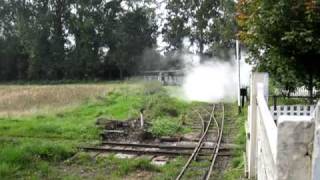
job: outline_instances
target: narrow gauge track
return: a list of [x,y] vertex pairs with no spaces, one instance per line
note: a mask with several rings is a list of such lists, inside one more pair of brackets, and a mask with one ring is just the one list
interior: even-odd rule
[[[189,150],[170,149],[148,148],[142,148],[130,147],[126,148],[120,147],[83,147],[80,149],[83,149],[85,151],[98,152],[105,153],[110,152],[121,153],[139,155],[156,155],[175,156],[190,156],[193,152]],[[232,154],[233,153],[227,151],[225,152],[219,152],[218,156],[231,156]],[[198,156],[208,156],[212,154],[212,153],[208,152],[202,152],[198,153]]]
[[224,106],[225,105],[221,104],[222,108],[222,116],[221,121],[219,126],[219,124],[215,117],[215,113],[216,107],[218,105],[213,105],[212,111],[211,111],[209,119],[206,124],[200,113],[198,113],[199,115],[200,121],[201,119],[203,129],[202,130],[202,135],[198,142],[196,147],[195,147],[193,152],[184,166],[177,177],[176,176],[176,180],[180,180],[186,174],[189,169],[191,169],[192,163],[192,162],[196,161],[199,155],[199,152],[202,150],[204,141],[209,135],[209,129],[212,125],[212,121],[215,121],[215,123],[217,130],[217,136],[215,144],[215,146],[211,152],[210,158],[206,159],[202,159],[202,161],[206,161],[210,162],[208,167],[197,168],[198,171],[203,171],[204,169],[204,173],[200,176],[203,176],[199,179],[208,180],[209,180],[210,177],[212,173],[215,162],[219,153],[222,137],[224,125]]
[[[144,148],[152,148],[167,149],[171,149],[180,150],[178,149],[185,150],[192,150],[196,147],[193,145],[177,145],[167,144],[155,143],[157,144],[149,143],[141,143],[123,142],[104,141],[101,144],[101,145],[116,146],[127,148],[139,147]],[[224,150],[226,151],[237,148],[238,147],[233,144],[222,144],[220,148],[220,150]],[[211,150],[215,149],[215,144],[211,145],[206,145],[201,148],[203,150]],[[206,143],[205,141],[204,143]]]

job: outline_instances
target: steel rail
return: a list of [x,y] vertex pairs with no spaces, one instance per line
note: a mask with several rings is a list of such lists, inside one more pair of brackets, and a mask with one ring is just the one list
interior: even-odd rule
[[[186,150],[190,150],[195,148],[195,146],[194,145],[190,146],[173,145],[157,144],[152,144],[136,143],[118,142],[108,141],[104,141],[100,144],[104,145],[117,146],[128,147],[132,147],[151,148],[168,149],[173,149],[180,150],[178,149]],[[214,146],[206,146],[202,147],[202,149],[207,150],[214,150],[214,149],[216,145],[215,143]],[[222,148],[223,149],[225,150],[234,149],[233,147],[228,147],[228,143],[227,146]],[[204,143],[206,143],[205,141]]]
[[[123,153],[130,154],[143,155],[147,154],[152,155],[157,155],[180,156],[178,155],[185,156],[189,156],[194,152],[190,151],[183,151],[179,150],[177,151],[173,150],[169,150],[153,149],[152,148],[146,149],[147,148],[139,149],[131,149],[112,147],[113,148],[107,147],[81,147],[79,148],[85,151],[102,152],[110,152]],[[222,152],[218,155],[221,156],[229,156],[233,154],[230,152]],[[212,153],[206,152],[208,153],[202,152],[197,155],[203,156],[207,156],[211,154]]]
[[189,158],[187,162],[180,172],[178,176],[177,175],[176,180],[180,180],[186,171],[190,164],[194,159],[198,153],[201,148],[201,146],[204,144],[202,143],[207,134],[208,131],[211,124],[212,119],[213,119],[212,117],[215,110],[215,105],[213,105],[212,112],[210,116],[210,118],[207,125],[205,130],[200,139],[198,142],[197,146],[195,147],[193,152]]
[[197,111],[197,113],[201,121],[201,133],[204,133],[205,129],[205,123],[200,113]]
[[224,106],[222,103],[222,113],[223,111],[222,115],[220,131],[218,141],[216,145],[216,147],[214,151],[214,155],[213,155],[209,169],[205,175],[204,179],[206,180],[210,180],[209,179],[212,173],[214,165],[215,165],[215,162],[218,155],[221,143],[223,133],[224,125]]
[[[202,135],[206,134],[204,135],[206,136],[209,130],[209,128],[211,124],[211,122],[214,116],[215,106],[213,106],[212,112],[210,114],[208,124],[205,130],[205,124],[203,119],[201,115],[199,113],[199,116],[201,119],[203,123],[203,126]],[[195,153],[193,160],[194,159],[195,161],[199,152],[203,147],[203,142],[204,144],[203,140],[202,140],[198,149]]]

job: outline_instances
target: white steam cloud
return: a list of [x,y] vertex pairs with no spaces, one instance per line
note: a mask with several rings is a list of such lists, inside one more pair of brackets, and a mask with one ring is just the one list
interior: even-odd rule
[[[237,90],[237,71],[236,64],[224,61],[215,60],[211,60],[204,63],[200,63],[200,58],[196,56],[192,55],[184,55],[183,57],[185,62],[187,65],[187,70],[183,85],[183,90],[184,98],[191,101],[213,102],[228,102],[236,100]],[[249,76],[251,69],[251,67],[242,61],[241,66],[241,85],[243,86],[248,85],[249,81]]]

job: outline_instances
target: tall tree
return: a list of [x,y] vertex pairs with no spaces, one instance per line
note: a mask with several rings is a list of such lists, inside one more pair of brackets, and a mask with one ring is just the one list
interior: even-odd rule
[[[213,50],[217,47],[226,46],[226,42],[230,42],[234,39],[234,29],[235,25],[233,21],[234,10],[233,1],[225,0],[192,0],[194,1],[184,0],[180,1],[176,0],[170,0],[168,3],[166,8],[168,12],[167,22],[164,28],[164,36],[169,45],[169,50],[182,49],[183,38],[188,38],[192,43],[198,47],[198,53],[203,54]],[[224,33],[226,32],[233,32],[233,33]]]
[[64,67],[66,55],[65,51],[66,35],[65,31],[66,23],[66,19],[68,18],[70,10],[70,5],[69,7],[68,1],[60,0],[53,0],[51,1],[52,11],[52,19],[53,23],[52,26],[53,26],[51,34],[51,54],[52,68],[48,75],[50,77],[54,79],[61,79],[64,77],[64,73],[66,69]]
[[[241,38],[250,50],[250,56],[249,61],[255,64],[260,68],[266,70],[276,77],[285,76],[285,79],[291,79],[292,82],[298,79],[307,86],[312,96],[312,89],[314,85],[315,79],[319,79],[320,75],[319,66],[320,68],[320,28],[320,2],[307,0],[303,1],[291,1],[287,0],[271,1],[265,0],[253,1],[242,0],[238,2],[238,22],[242,29],[239,34]],[[286,75],[294,74],[294,78]],[[274,68],[268,68],[272,66]]]
[[102,15],[99,10],[101,5],[101,1],[90,1],[83,0],[77,1],[73,4],[74,11],[71,15],[70,24],[70,33],[74,36],[75,42],[75,47],[72,53],[72,57],[71,58],[73,62],[71,64],[73,72],[71,73],[74,78],[78,78],[82,79],[94,77],[96,69],[99,65],[99,61],[98,54],[100,45],[101,37],[101,32],[99,30]]
[[42,80],[81,79],[90,79],[104,77],[109,72],[111,78],[123,77],[123,74],[132,74],[139,64],[140,58],[146,48],[152,48],[155,43],[155,31],[153,11],[149,6],[150,0],[137,0],[133,1],[125,0],[113,0],[109,1],[101,0],[91,0],[93,1],[81,0],[78,1],[72,0],[65,1],[61,0],[35,0],[31,1],[27,0],[0,0],[0,73],[1,75],[0,80],[15,80],[19,79]]
[[184,1],[178,0],[170,0],[167,5],[166,8],[168,12],[167,18],[167,22],[164,26],[163,32],[164,36],[164,40],[170,45],[167,48],[167,50],[178,50],[182,48],[183,46],[183,38],[187,37],[190,33],[190,28],[191,27],[187,26],[189,16],[187,12],[188,12],[187,8],[185,7],[185,3],[188,1],[182,0]]
[[155,22],[152,19],[153,14],[149,12],[145,9],[139,8],[132,11],[127,12],[120,20],[120,24],[117,25],[117,30],[114,35],[118,41],[113,48],[110,48],[110,57],[116,65],[119,71],[120,79],[124,79],[123,78],[125,74],[134,74],[134,71],[138,69],[139,63],[143,62],[141,61],[143,53],[146,48],[152,48],[155,43],[156,38],[155,34],[156,30]]
[[[26,73],[28,64],[27,60],[28,56],[24,51],[23,44],[22,46],[21,39],[23,33],[21,33],[21,29],[25,29],[24,23],[19,23],[22,17],[28,17],[30,14],[30,10],[29,12],[27,4],[24,9],[19,8],[19,12],[17,7],[22,7],[24,2],[14,1],[7,1],[1,0],[0,3],[0,55],[0,80],[10,80],[23,79],[26,77]],[[17,17],[17,12],[21,13],[21,16]]]

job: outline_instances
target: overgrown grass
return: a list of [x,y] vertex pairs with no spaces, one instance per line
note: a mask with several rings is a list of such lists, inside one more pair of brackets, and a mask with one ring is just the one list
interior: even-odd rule
[[[151,125],[150,131],[156,136],[167,135],[174,135],[178,133],[183,133],[189,130],[182,127],[185,114],[193,105],[182,101],[169,96],[165,90],[160,86],[156,84],[138,86],[132,87],[123,86],[113,89],[109,92],[94,99],[88,100],[82,99],[80,104],[73,108],[66,108],[62,111],[57,112],[53,110],[51,112],[43,114],[36,113],[25,116],[21,114],[18,116],[6,116],[0,117],[0,179],[14,179],[18,178],[31,179],[42,179],[51,178],[56,176],[61,172],[58,168],[62,162],[71,157],[78,151],[76,147],[84,143],[95,142],[99,139],[98,135],[100,130],[94,125],[98,117],[106,117],[110,119],[124,120],[128,119],[137,118],[141,108],[145,109],[145,113],[146,119]],[[163,170],[154,167],[146,160],[119,160],[115,158],[111,158],[108,162],[115,165],[113,170],[108,173],[102,173],[102,177],[111,177],[115,178],[125,176],[136,170],[143,170],[158,173]],[[64,174],[67,179],[79,179],[78,174]],[[39,97],[41,102],[45,103],[49,102],[51,97],[47,99],[43,95],[34,97]],[[53,103],[51,107],[54,109],[60,103]],[[52,90],[47,96],[57,93]],[[1,91],[5,96],[9,90]],[[13,87],[15,93],[18,93],[17,87]],[[88,88],[86,93],[90,95],[90,88]],[[47,88],[41,89],[41,94]],[[11,108],[18,107],[20,105],[9,107]],[[68,98],[65,95],[60,98]],[[77,95],[71,98],[75,98],[81,95]],[[19,87],[23,92],[23,87]],[[30,108],[34,102],[31,102]],[[15,99],[16,103],[20,103]]]
[[[137,85],[134,88],[126,86],[117,87],[104,95],[94,99],[84,100],[74,108],[66,108],[62,111],[43,114],[36,113],[31,115],[23,116],[0,117],[0,179],[107,179],[120,179],[129,178],[136,172],[146,172],[156,179],[174,179],[186,160],[184,157],[179,157],[171,161],[163,167],[157,167],[151,164],[148,158],[123,159],[119,159],[112,155],[111,156],[95,158],[86,153],[79,153],[77,146],[84,144],[97,142],[100,139],[98,135],[100,131],[95,125],[96,119],[102,117],[115,120],[125,120],[139,117],[140,110],[144,108],[145,119],[150,126],[149,131],[156,136],[172,136],[179,135],[192,131],[187,127],[186,122],[192,124],[197,116],[193,117],[190,113],[193,108],[200,106],[206,107],[206,104],[200,103],[190,103],[170,96],[167,90],[157,83],[154,82]],[[246,113],[245,113],[234,121],[239,130],[236,141],[242,148],[235,151],[236,155],[233,160],[231,169],[224,175],[225,179],[237,179],[243,172],[243,164],[242,153],[244,149],[244,130],[243,125]],[[195,177],[194,174],[190,174],[190,178]],[[235,105],[233,111],[237,111]]]
[[156,180],[170,180],[175,179],[179,172],[186,162],[187,159],[183,157],[178,157],[171,161],[167,164],[161,167],[160,166],[160,171],[161,175],[155,177]]
[[35,140],[25,139],[11,139],[10,141],[2,139],[0,141],[0,179],[11,179],[33,177],[36,173],[39,177],[47,176],[50,170],[50,165],[49,163],[53,164],[61,161],[73,155],[76,151],[74,147],[75,144],[72,142],[54,141],[39,139]]
[[232,158],[231,167],[224,172],[223,177],[224,180],[236,180],[241,179],[242,176],[243,178],[244,172],[244,168],[245,164],[244,163],[244,159],[243,155],[245,151],[246,145],[245,147],[246,141],[245,123],[247,119],[247,108],[243,108],[241,114],[237,114],[238,109],[236,105],[231,105],[229,109],[228,114],[227,116],[231,116],[232,119],[234,119],[234,128],[238,130],[235,134],[235,136],[234,143],[240,147],[234,150],[233,151],[233,155],[234,154]]
[[106,93],[123,86],[128,86],[125,84],[94,84],[90,85],[82,84],[75,84],[71,85],[40,85],[42,86],[30,85],[23,86],[17,85],[10,85],[8,86],[0,85],[0,116],[7,117],[13,117],[38,114],[46,114],[54,112],[64,111],[66,107],[74,107],[80,105],[84,102],[88,101],[91,99],[105,97]]
[[[113,179],[122,179],[127,176],[135,172],[140,171],[146,171],[152,173],[158,173],[162,170],[156,166],[151,164],[150,160],[144,157],[139,157],[132,159],[118,159],[115,155],[101,156],[94,158],[88,153],[79,153],[71,160],[66,162],[63,166],[66,167],[70,167],[70,165],[77,165],[78,167],[82,167],[82,169],[86,169],[91,176],[90,178],[97,179],[100,175],[104,179],[108,178]],[[81,174],[78,169],[74,168],[67,174],[63,173],[61,176],[73,179],[82,179]]]
[[149,171],[155,171],[155,172],[159,171],[159,168],[151,164],[149,159],[142,158],[134,159],[136,160],[128,159],[120,159],[111,157],[109,160],[108,158],[110,165],[111,163],[116,166],[117,171],[113,172],[112,176],[118,176],[122,177],[138,170]]
[[150,132],[156,136],[170,136],[178,134],[181,134],[185,132],[187,132],[191,129],[188,129],[182,126],[181,121],[181,120],[177,118],[160,117],[158,118],[152,122],[152,125],[150,129]]

